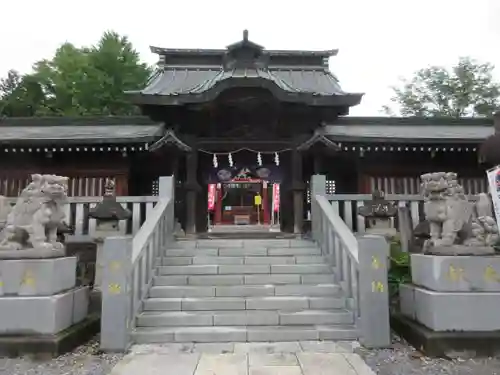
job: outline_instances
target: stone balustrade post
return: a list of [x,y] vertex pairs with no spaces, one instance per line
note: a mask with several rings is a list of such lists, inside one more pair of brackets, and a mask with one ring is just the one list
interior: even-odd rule
[[100,349],[107,352],[125,352],[130,344],[130,330],[129,323],[131,319],[131,311],[132,295],[130,292],[130,285],[132,246],[131,238],[123,237],[109,237],[104,240],[104,245],[102,249],[102,263],[103,267],[102,278],[102,288],[101,338],[100,345]]
[[320,218],[321,213],[317,203],[315,200],[315,195],[326,195],[326,175],[313,175],[311,179],[310,186],[311,210],[311,229],[313,238],[316,242],[320,238],[321,226],[319,218]]
[[388,347],[391,343],[389,315],[388,267],[389,245],[388,241],[383,236],[375,235],[365,235],[358,238],[359,282],[358,288],[359,288],[360,330],[360,340],[362,345],[369,348]]

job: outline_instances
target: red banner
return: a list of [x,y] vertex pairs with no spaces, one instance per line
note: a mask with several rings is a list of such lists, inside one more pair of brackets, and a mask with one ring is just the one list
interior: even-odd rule
[[279,212],[280,206],[280,185],[278,184],[273,184],[273,208],[274,212]]
[[216,187],[216,184],[208,184],[208,211],[213,211],[215,208]]

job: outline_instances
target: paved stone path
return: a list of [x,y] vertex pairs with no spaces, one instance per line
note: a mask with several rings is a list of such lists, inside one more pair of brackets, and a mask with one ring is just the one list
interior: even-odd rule
[[136,345],[124,359],[114,367],[110,375],[163,375],[167,374],[184,375],[356,375],[376,375],[358,355],[352,352],[358,343],[344,342],[288,342],[286,343],[238,343]]

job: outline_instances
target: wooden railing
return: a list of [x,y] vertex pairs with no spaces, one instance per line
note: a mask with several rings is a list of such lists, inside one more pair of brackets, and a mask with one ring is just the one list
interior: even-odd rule
[[[90,218],[88,215],[90,209],[95,207],[103,198],[100,196],[90,196],[86,197],[68,197],[69,204],[65,206],[66,214],[66,222],[74,228],[75,236],[89,235],[92,236],[95,232],[95,220]],[[158,196],[126,196],[124,197],[117,197],[117,201],[125,208],[131,211],[132,215],[130,219],[119,222],[120,230],[120,234],[127,235],[132,235],[138,232],[141,226],[152,211],[158,200]],[[6,198],[11,205],[16,203],[17,198]]]
[[102,251],[103,266],[102,283],[101,343],[101,350],[110,351],[126,351],[130,343],[130,334],[135,326],[135,320],[142,307],[154,277],[158,259],[162,260],[166,244],[172,240],[175,226],[174,215],[174,196],[175,186],[173,177],[160,177],[158,202],[152,210],[144,223],[132,239],[123,236],[106,238]]
[[321,249],[322,253],[329,261],[334,272],[335,279],[340,285],[345,296],[349,302],[349,306],[355,314],[355,323],[358,330],[361,343],[367,347],[385,347],[391,344],[389,320],[389,302],[387,276],[387,266],[389,251],[389,244],[384,237],[367,235],[356,237],[329,201],[329,196],[325,196],[325,176],[315,175],[311,182],[311,204],[312,232],[313,238]]

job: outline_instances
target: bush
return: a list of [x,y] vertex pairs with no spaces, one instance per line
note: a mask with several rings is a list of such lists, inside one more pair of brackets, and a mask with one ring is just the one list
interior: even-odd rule
[[401,251],[401,246],[399,238],[393,238],[390,242],[390,253],[388,277],[390,303],[392,307],[398,306],[399,298],[399,285],[405,283],[410,283],[411,281],[410,254],[406,252]]

